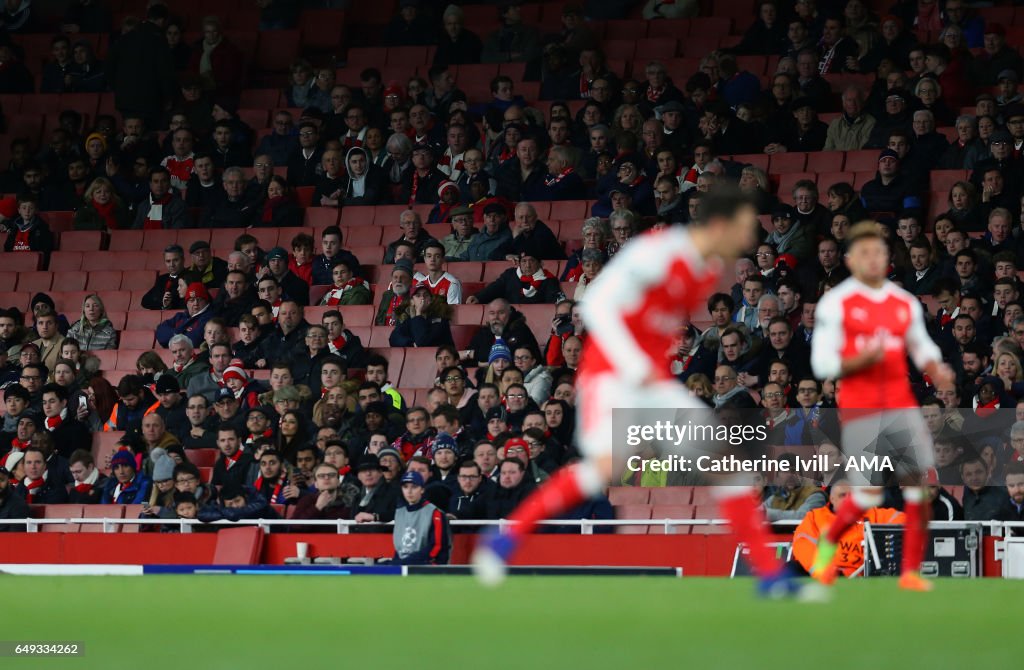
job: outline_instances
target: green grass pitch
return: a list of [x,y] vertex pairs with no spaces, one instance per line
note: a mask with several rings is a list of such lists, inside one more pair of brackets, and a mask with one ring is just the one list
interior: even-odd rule
[[757,669],[974,668],[1001,670],[1020,662],[1013,642],[1020,629],[1020,605],[1024,592],[1018,582],[998,580],[940,580],[934,593],[899,593],[893,579],[873,579],[838,584],[831,604],[757,601],[751,579],[619,577],[514,577],[495,591],[481,589],[469,577],[179,576],[113,577],[0,577],[8,602],[0,619],[0,640],[78,640],[86,645],[83,657],[55,659],[0,659],[0,668],[197,669],[320,668],[498,669],[695,668]]

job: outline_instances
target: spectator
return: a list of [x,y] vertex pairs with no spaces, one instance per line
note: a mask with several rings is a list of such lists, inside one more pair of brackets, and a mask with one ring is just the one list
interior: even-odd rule
[[[342,494],[341,479],[338,469],[334,465],[325,462],[318,465],[314,470],[315,490],[299,498],[291,518],[307,520],[314,519],[322,520],[331,519],[347,519],[351,516],[348,502]],[[333,532],[330,527],[314,527],[310,529],[304,529],[304,532],[316,531]]]
[[112,43],[107,58],[107,78],[114,92],[116,109],[125,117],[134,115],[144,119],[147,127],[154,128],[161,127],[162,116],[174,96],[175,68],[167,40],[162,33],[168,17],[168,8],[164,5],[151,5],[146,12],[146,18],[132,30],[125,33]]
[[481,63],[532,62],[540,56],[540,34],[535,28],[522,24],[520,5],[516,3],[509,3],[499,7],[498,18],[502,25],[484,40],[481,55]]
[[504,458],[498,466],[498,486],[493,495],[487,502],[487,519],[506,519],[510,514],[535,487],[536,485],[533,479],[525,476],[526,470],[523,461],[517,458]]
[[[68,502],[68,493],[57,472],[51,472],[48,466],[45,451],[38,446],[30,446],[21,451],[21,463],[24,475],[17,485],[16,492],[28,504],[59,504]],[[9,458],[7,467],[14,468]]]
[[159,229],[179,229],[188,227],[188,217],[186,203],[172,191],[170,171],[165,167],[158,166],[149,171],[149,196],[138,205],[133,228],[146,230]]
[[192,342],[194,346],[198,346],[201,341],[206,322],[213,316],[210,306],[210,296],[205,286],[199,282],[193,282],[188,288],[186,294],[186,310],[171,317],[160,324],[156,331],[156,339],[161,346],[167,347],[172,337],[178,334],[186,335]]
[[495,174],[497,181],[497,195],[513,202],[530,198],[540,188],[544,180],[544,167],[539,160],[539,149],[537,141],[533,137],[525,136],[520,139],[516,145],[516,155],[499,166]]
[[244,519],[275,519],[279,517],[265,498],[250,487],[235,483],[226,484],[221,490],[219,497],[219,503],[214,500],[203,506],[198,513],[197,518],[204,523],[210,523],[221,520],[236,521]]
[[398,201],[411,205],[418,204],[435,204],[439,188],[446,175],[435,167],[435,149],[431,144],[423,143],[418,143],[413,146],[412,155],[412,168],[403,176],[402,190]]
[[896,213],[904,209],[920,207],[921,203],[917,194],[911,192],[904,177],[900,173],[900,160],[898,154],[889,148],[880,153],[878,161],[879,168],[876,178],[866,183],[861,190],[861,199],[865,208],[876,217],[884,217],[891,220]]
[[77,340],[83,349],[88,350],[117,349],[117,333],[107,316],[103,302],[97,294],[91,294],[84,298],[82,306],[82,317],[68,330],[68,336]]
[[823,151],[849,151],[858,150],[865,146],[875,126],[875,119],[864,110],[864,99],[863,92],[857,86],[848,86],[842,94],[842,115],[830,123]]
[[387,523],[394,519],[397,503],[398,493],[397,488],[385,481],[380,461],[376,455],[368,454],[359,459],[356,469],[361,488],[355,499],[352,511],[354,520],[358,523]]
[[129,449],[121,449],[115,453],[111,459],[111,469],[114,475],[108,481],[103,491],[100,503],[107,504],[142,504],[149,500],[152,483],[150,479],[143,474],[138,472],[136,458]]
[[998,23],[986,23],[984,30],[983,45],[984,51],[974,61],[972,80],[983,86],[993,86],[997,84],[998,74],[1006,69],[1014,72],[1020,77],[1024,72],[1024,65],[1018,52],[1007,44],[1005,27]]
[[200,76],[204,90],[213,92],[218,95],[237,95],[241,89],[243,64],[241,52],[222,34],[220,19],[215,16],[207,16],[202,21],[203,38],[198,42],[194,50],[189,68],[194,73]]
[[100,503],[103,490],[110,479],[99,471],[90,452],[85,449],[77,449],[69,459],[70,469],[73,479],[72,487],[69,492],[68,502],[74,504],[96,504]]
[[388,340],[393,347],[433,347],[453,343],[449,322],[451,309],[443,296],[435,294],[427,282],[418,282],[410,298],[403,306],[397,317],[397,323]]
[[350,262],[340,257],[335,263],[332,271],[333,283],[331,290],[325,293],[320,303],[321,306],[355,305],[369,305],[372,301],[372,294],[370,286],[365,280],[354,275],[354,270],[358,270],[358,266],[353,268]]
[[42,252],[44,263],[48,263],[49,255],[53,247],[53,237],[48,224],[38,216],[38,202],[34,196],[22,193],[17,197],[18,215],[9,223],[3,224],[8,234],[4,247],[6,251],[27,251]]
[[480,302],[491,302],[501,298],[512,304],[520,304],[555,303],[561,292],[557,278],[541,265],[541,253],[531,245],[523,247],[518,260],[518,267],[511,268],[502,273],[499,277],[481,291],[466,300],[467,304],[474,304]]
[[1006,500],[1007,493],[1004,487],[991,485],[988,466],[980,456],[973,454],[962,459],[959,465],[960,475],[964,484],[963,501],[964,519],[970,521],[986,521],[995,519],[1004,505]]
[[442,16],[443,26],[443,32],[440,36],[433,62],[434,67],[449,65],[473,64],[481,62],[481,53],[483,45],[479,36],[464,28],[464,14],[462,9],[456,5],[450,4],[445,10]]
[[801,263],[809,260],[812,254],[812,241],[816,231],[805,222],[798,221],[794,208],[787,205],[779,205],[772,213],[773,232],[768,235],[767,242],[771,244],[779,254],[791,254]]
[[512,233],[507,223],[507,211],[505,206],[497,202],[493,202],[483,207],[483,229],[470,240],[466,254],[458,260],[477,261],[475,262],[498,260],[505,258],[511,251]]

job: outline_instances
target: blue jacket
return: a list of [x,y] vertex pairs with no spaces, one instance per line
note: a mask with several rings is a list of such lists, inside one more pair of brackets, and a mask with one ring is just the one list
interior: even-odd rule
[[392,562],[396,564],[409,565],[444,565],[448,563],[451,544],[450,530],[448,520],[444,513],[424,498],[415,505],[400,506],[396,512],[393,538],[395,553]]
[[121,491],[118,497],[114,500],[114,491],[119,484],[116,478],[111,476],[104,487],[100,503],[105,504],[144,504],[148,500],[152,484],[151,480],[142,473],[138,473],[127,489]]
[[211,502],[203,507],[198,513],[197,518],[204,523],[208,523],[221,520],[237,521],[243,519],[279,519],[278,515],[267,500],[252,487],[244,486],[246,504],[240,508],[227,507],[218,501]]
[[207,321],[214,316],[213,308],[209,306],[196,316],[190,316],[187,311],[182,311],[161,323],[156,329],[156,338],[159,344],[166,348],[173,335],[184,334],[189,337],[195,347],[199,347],[203,340],[204,329]]

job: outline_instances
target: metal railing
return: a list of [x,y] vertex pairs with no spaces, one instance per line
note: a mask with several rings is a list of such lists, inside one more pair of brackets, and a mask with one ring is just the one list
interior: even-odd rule
[[[121,525],[156,526],[177,526],[181,533],[191,533],[193,526],[222,526],[226,527],[255,526],[268,533],[275,527],[334,527],[337,534],[350,534],[352,528],[388,528],[393,526],[393,522],[357,522],[353,520],[252,519],[245,519],[237,521],[222,520],[207,522],[190,519],[128,518],[46,518],[0,519],[0,526],[24,525],[29,533],[40,532],[43,525],[101,525],[104,533],[120,532]],[[723,519],[560,519],[540,521],[542,526],[579,526],[581,535],[592,535],[597,527],[663,526],[665,534],[676,534],[676,527],[695,526],[724,526],[728,522]],[[992,535],[1003,536],[1007,528],[1024,528],[1024,521],[931,521],[930,528],[961,527],[965,523],[974,524],[992,529]],[[452,528],[467,527],[498,527],[500,532],[518,522],[505,519],[492,520],[449,520]],[[772,526],[795,528],[800,522],[796,520],[773,521]]]

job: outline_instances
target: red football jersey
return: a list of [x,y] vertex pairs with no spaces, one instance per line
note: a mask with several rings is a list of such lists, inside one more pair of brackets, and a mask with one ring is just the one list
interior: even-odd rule
[[845,280],[822,297],[815,310],[815,326],[812,337],[812,365],[815,375],[820,379],[839,377],[841,361],[857,354],[875,342],[882,342],[885,356],[882,361],[842,379],[837,395],[837,403],[840,408],[892,409],[918,406],[911,390],[907,362],[908,353],[919,370],[932,361],[941,361],[941,352],[926,330],[920,301],[910,293],[887,281],[880,288],[874,289],[851,277]]
[[635,238],[619,252],[588,288],[581,305],[583,319],[588,333],[579,368],[579,378],[611,372],[626,382],[637,384],[648,380],[669,378],[667,354],[685,319],[696,310],[703,309],[707,298],[719,278],[721,263],[718,259],[704,259],[693,246],[688,232],[680,228],[672,228]]

